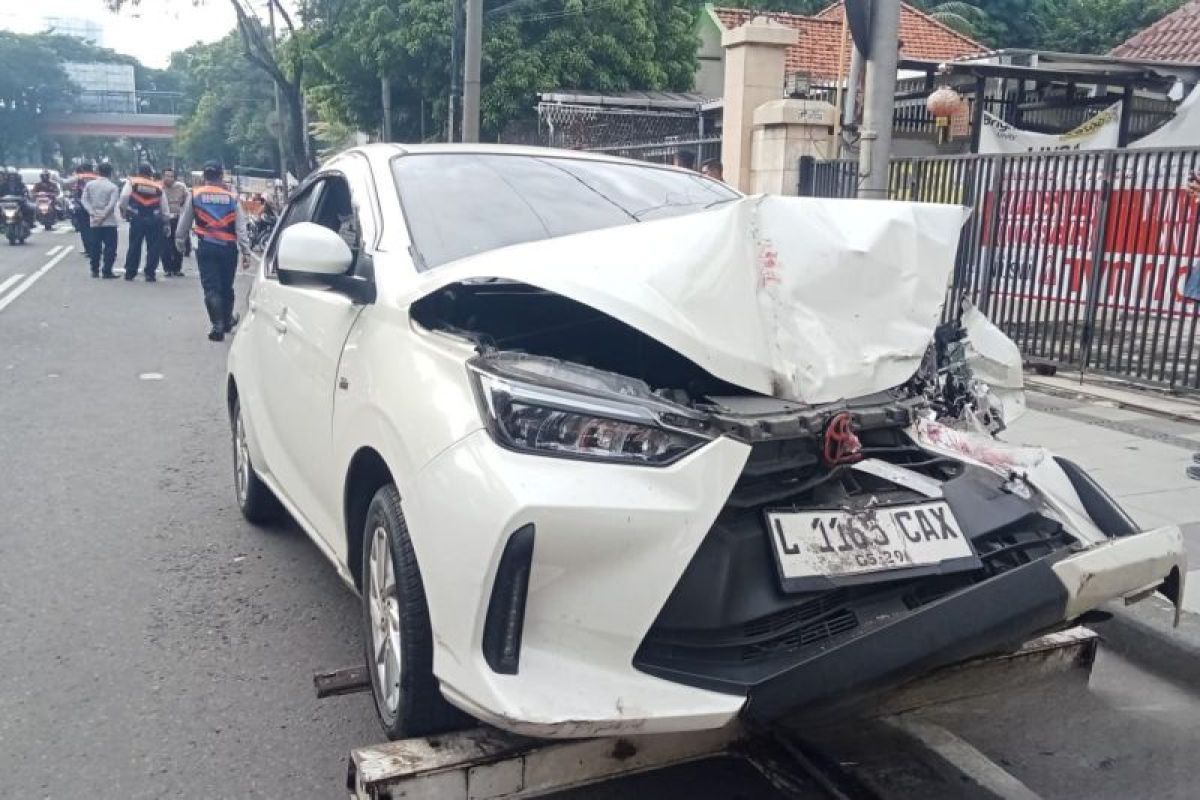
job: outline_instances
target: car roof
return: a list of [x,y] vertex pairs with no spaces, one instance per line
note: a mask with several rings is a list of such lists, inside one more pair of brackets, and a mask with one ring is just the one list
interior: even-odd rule
[[399,155],[428,153],[435,154],[496,154],[566,158],[672,170],[694,174],[698,173],[669,165],[626,158],[603,153],[524,145],[473,143],[378,143],[358,146],[339,153],[330,160],[330,164],[346,155],[359,153],[378,166]]

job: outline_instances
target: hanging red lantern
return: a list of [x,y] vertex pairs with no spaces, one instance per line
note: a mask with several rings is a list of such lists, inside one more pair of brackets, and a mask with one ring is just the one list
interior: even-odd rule
[[952,88],[948,86],[942,86],[931,93],[926,100],[927,110],[934,119],[937,132],[937,140],[939,144],[945,144],[950,137],[951,118],[962,109],[964,102],[962,97]]
[[949,118],[959,111],[964,99],[952,88],[948,86],[941,86],[928,96],[926,103],[927,109],[933,118]]

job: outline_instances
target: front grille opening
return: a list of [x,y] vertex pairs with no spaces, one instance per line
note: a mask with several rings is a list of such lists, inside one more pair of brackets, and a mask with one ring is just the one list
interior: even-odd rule
[[1057,522],[1043,518],[1030,527],[1019,530],[1002,531],[973,539],[975,546],[989,578],[1044,557],[1071,544],[1073,540]]
[[842,609],[829,617],[818,622],[800,627],[783,636],[759,643],[745,646],[740,649],[740,660],[743,662],[764,660],[790,654],[816,643],[831,639],[839,634],[854,630],[858,625],[858,620],[855,614],[848,609]]
[[754,620],[742,626],[742,632],[745,637],[752,638],[773,635],[796,627],[837,609],[847,601],[847,593],[843,590],[835,590],[823,594],[792,608]]

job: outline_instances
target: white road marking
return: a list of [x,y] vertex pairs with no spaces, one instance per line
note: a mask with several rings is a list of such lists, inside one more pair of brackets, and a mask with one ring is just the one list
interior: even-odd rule
[[0,311],[2,311],[36,282],[40,278],[67,256],[71,252],[71,249],[67,249],[60,252],[44,265],[36,272],[30,275],[12,291],[7,295],[0,298]]
[[2,282],[0,282],[0,296],[12,285],[22,278],[24,274],[16,274]]
[[71,234],[75,232],[72,227],[65,227],[63,228],[57,228],[52,232],[59,235]]
[[1040,796],[1014,776],[1009,773],[967,742],[948,730],[933,723],[905,716],[887,718],[888,724],[914,737],[988,792],[1004,800],[1040,800]]
[[59,251],[62,246],[56,246],[47,251],[45,255],[49,256],[53,256]]

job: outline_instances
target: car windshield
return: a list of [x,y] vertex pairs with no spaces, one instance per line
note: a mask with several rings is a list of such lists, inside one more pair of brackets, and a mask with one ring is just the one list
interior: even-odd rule
[[620,225],[691,213],[740,197],[720,182],[695,174],[648,165],[626,164],[567,157],[502,154],[427,153],[402,156],[393,161],[393,170],[420,268],[426,269],[491,249]]

